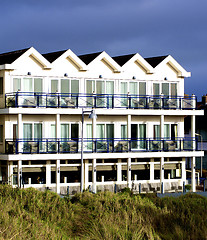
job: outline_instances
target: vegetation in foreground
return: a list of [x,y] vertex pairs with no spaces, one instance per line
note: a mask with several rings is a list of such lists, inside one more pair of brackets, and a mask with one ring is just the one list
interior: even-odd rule
[[61,198],[56,194],[48,191],[42,192],[31,188],[26,190],[13,189],[9,186],[0,185],[0,239],[91,239],[109,240],[112,239],[120,240],[131,239],[186,239],[207,239],[207,199],[197,195],[189,194],[176,198],[170,198],[168,197],[160,199],[153,195],[133,195],[129,190],[118,194],[114,194],[109,192],[94,194],[87,192],[77,195],[71,199],[67,198]]

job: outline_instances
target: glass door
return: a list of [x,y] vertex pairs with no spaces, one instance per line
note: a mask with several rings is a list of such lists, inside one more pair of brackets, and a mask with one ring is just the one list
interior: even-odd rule
[[112,108],[114,100],[114,95],[113,97],[114,93],[114,82],[112,81],[106,81],[106,86],[107,102],[107,108]]
[[146,124],[139,124],[139,148],[142,149],[146,149]]
[[127,82],[121,82],[121,96],[122,94],[121,98],[120,102],[121,100],[121,106],[123,107],[127,107],[128,106],[127,101],[127,92],[128,94],[127,87]]

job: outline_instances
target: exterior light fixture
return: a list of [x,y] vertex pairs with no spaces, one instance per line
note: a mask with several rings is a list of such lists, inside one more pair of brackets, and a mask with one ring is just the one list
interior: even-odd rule
[[99,78],[102,78],[102,75],[99,75]]
[[68,74],[66,73],[63,75],[66,77],[68,77]]
[[28,72],[27,75],[31,75],[31,72]]
[[136,76],[133,76],[132,79],[136,79]]
[[164,79],[164,80],[168,80],[166,76]]

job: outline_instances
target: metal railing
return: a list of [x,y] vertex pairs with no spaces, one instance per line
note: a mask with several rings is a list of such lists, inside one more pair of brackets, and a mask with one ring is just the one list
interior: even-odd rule
[[[129,152],[145,152],[168,151],[190,151],[197,150],[197,148],[193,149],[193,143],[197,139],[189,138],[163,139],[121,139],[113,138],[115,139],[103,138],[98,138],[94,139],[88,138],[83,138],[83,151],[87,153],[93,153],[91,152],[99,153],[106,152],[106,153]],[[81,138],[77,139],[56,139],[53,138],[49,139],[19,139],[13,140],[5,139],[5,152],[8,154],[14,154],[25,153],[29,154],[34,153],[80,153],[81,149]],[[194,145],[197,146],[197,144]]]
[[196,98],[194,95],[189,97],[173,96],[166,96],[162,95],[156,96],[151,96],[149,95],[143,96],[127,94],[92,94],[70,93],[66,94],[60,93],[48,93],[26,92],[18,92],[14,93],[9,93],[5,94],[5,108],[14,107],[31,107],[62,108],[103,108],[112,109],[116,108],[135,109],[196,109]]

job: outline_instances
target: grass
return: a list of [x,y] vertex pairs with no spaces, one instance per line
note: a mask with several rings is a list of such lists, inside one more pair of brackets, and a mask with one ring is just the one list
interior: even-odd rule
[[122,193],[114,194],[109,192],[94,194],[87,192],[82,194],[78,194],[71,199],[67,198],[61,198],[56,194],[48,191],[42,192],[31,188],[26,190],[14,189],[6,185],[0,185],[0,239],[98,239],[102,240],[113,239],[119,240],[132,239],[177,239],[207,239],[207,199],[203,197],[193,194],[184,195],[178,198],[167,197],[161,199],[152,194],[146,195],[134,195],[128,190]]

